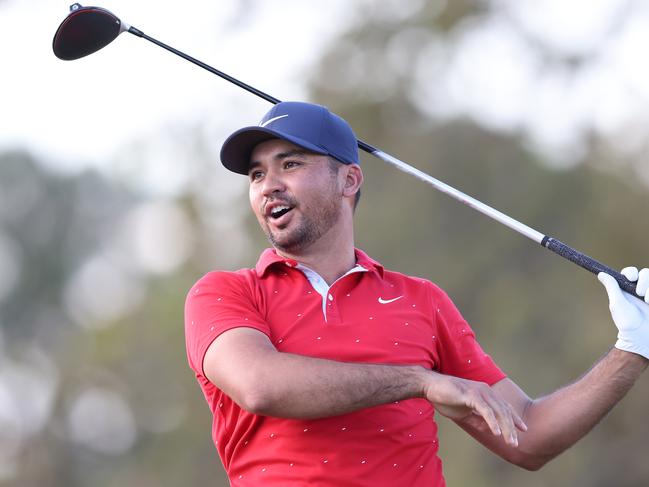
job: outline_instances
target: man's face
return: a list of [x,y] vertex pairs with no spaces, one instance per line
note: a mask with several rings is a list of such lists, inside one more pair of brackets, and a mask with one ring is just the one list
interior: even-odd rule
[[331,167],[327,156],[312,153],[282,139],[273,139],[257,145],[251,155],[249,174],[250,184],[249,191],[250,203],[262,229],[273,246],[278,249],[293,254],[304,250],[333,228],[340,218],[342,205],[342,193],[338,174]]

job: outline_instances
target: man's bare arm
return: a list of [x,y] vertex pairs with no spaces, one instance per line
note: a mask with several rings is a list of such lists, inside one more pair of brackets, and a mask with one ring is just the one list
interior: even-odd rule
[[312,418],[338,415],[359,409],[402,399],[422,396],[421,379],[423,368],[411,366],[391,366],[352,364],[301,356],[277,351],[265,334],[250,328],[237,328],[228,331],[219,336],[208,349],[203,363],[206,376],[243,408],[254,413],[279,417]]
[[508,431],[512,428],[525,428],[520,419],[486,384],[436,373],[417,366],[408,366],[350,363],[314,358],[277,351],[265,334],[250,328],[236,328],[225,332],[212,343],[205,356],[203,366],[206,377],[243,408],[256,414],[292,418],[318,418],[338,415],[377,405],[413,398],[425,398],[437,407],[471,412],[483,420],[492,435],[503,436],[504,440],[513,444],[512,435],[502,435],[502,431]]
[[519,447],[514,449],[500,442],[495,441],[475,419],[470,417],[457,420],[458,424],[487,447],[509,461],[527,469],[536,470],[574,444],[591,430],[626,394],[649,363],[644,357],[613,348],[583,376],[575,382],[558,390],[551,394],[532,401],[511,379],[504,379],[491,388],[520,415],[528,426],[527,432],[518,432]]
[[644,297],[644,301],[622,292],[614,278],[602,273],[597,276],[606,289],[609,296],[609,306],[613,320],[618,330],[618,339],[615,346],[585,374],[575,382],[539,399],[532,400],[511,380],[506,379],[493,386],[493,390],[525,420],[529,427],[528,432],[520,434],[520,448],[514,450],[494,441],[489,435],[484,433],[484,426],[472,416],[451,416],[467,431],[488,447],[510,461],[526,468],[537,469],[571,446],[591,430],[626,394],[649,363],[649,269],[638,270],[632,266],[621,270],[627,279],[637,282],[636,293]]

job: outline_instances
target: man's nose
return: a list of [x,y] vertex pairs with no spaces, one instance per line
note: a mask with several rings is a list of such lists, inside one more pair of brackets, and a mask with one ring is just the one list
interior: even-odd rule
[[269,170],[265,176],[262,185],[262,194],[267,197],[275,193],[282,192],[286,189],[283,179],[279,173],[273,170]]

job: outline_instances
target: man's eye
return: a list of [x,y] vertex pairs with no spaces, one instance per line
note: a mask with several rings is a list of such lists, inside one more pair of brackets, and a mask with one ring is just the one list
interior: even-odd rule
[[289,168],[296,167],[300,165],[300,163],[295,161],[287,161],[285,164],[285,168]]
[[254,181],[260,179],[263,175],[262,171],[254,171],[250,173],[250,179]]

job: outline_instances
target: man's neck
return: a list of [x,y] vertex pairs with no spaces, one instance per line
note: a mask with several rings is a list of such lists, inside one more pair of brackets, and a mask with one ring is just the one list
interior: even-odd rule
[[316,272],[326,281],[329,286],[348,271],[353,268],[356,263],[356,259],[353,240],[349,240],[348,243],[340,245],[328,245],[323,242],[319,242],[302,251],[298,254],[291,254],[277,249],[278,255],[293,259]]

